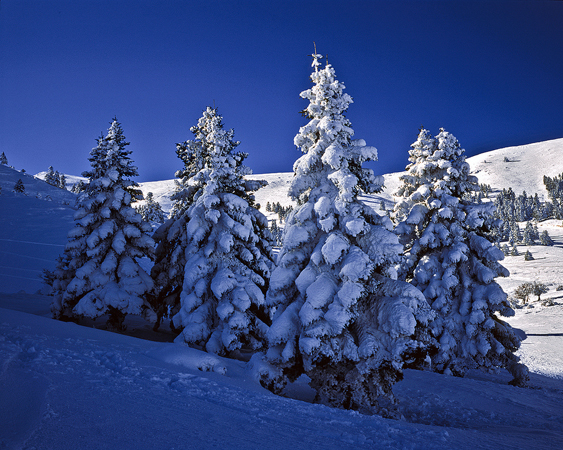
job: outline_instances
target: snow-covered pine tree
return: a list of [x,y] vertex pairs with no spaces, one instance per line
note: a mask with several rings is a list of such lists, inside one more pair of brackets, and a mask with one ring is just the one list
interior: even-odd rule
[[510,316],[514,314],[503,290],[494,279],[499,276],[508,276],[508,271],[498,262],[504,258],[503,252],[490,242],[490,232],[494,226],[494,202],[474,203],[470,199],[472,192],[479,189],[476,177],[469,175],[470,170],[462,149],[454,136],[442,130],[434,139],[426,129],[421,129],[417,140],[412,146],[406,175],[401,177],[395,214],[399,222],[395,230],[407,248],[402,276],[421,290],[438,315],[432,323],[433,333],[439,341],[439,350],[432,358],[434,370],[461,376],[469,369],[476,368],[489,371],[507,368],[514,376],[514,383],[521,384],[527,380],[527,370],[514,354],[520,344],[520,339],[509,325],[501,320],[497,315]]
[[377,160],[377,150],[361,140],[354,140],[350,121],[343,115],[353,99],[343,92],[344,85],[337,80],[332,65],[319,69],[321,55],[313,54],[312,88],[301,93],[301,97],[310,101],[303,114],[311,120],[295,136],[294,143],[305,154],[294,163],[294,176],[289,189],[289,196],[299,204],[287,219],[277,266],[273,272],[267,297],[268,305],[276,310],[273,323],[268,332],[269,350],[265,358],[277,368],[272,378],[262,381],[275,390],[304,373],[311,378],[310,385],[317,391],[317,401],[339,407],[393,415],[395,406],[392,385],[401,378],[406,359],[425,352],[425,344],[419,340],[418,331],[420,323],[426,324],[432,313],[422,294],[407,283],[396,281],[394,268],[402,248],[392,230],[390,218],[380,216],[358,199],[359,194],[380,192],[383,182],[370,170],[361,167],[363,162]]
[[49,167],[45,176],[45,182],[46,182],[50,185],[54,186],[58,186],[59,185],[59,181],[58,177],[55,176],[55,172],[53,166],[49,166]]
[[4,165],[8,165],[8,160],[4,152],[3,151],[0,155],[0,164]]
[[527,223],[524,229],[523,236],[522,240],[524,245],[528,246],[535,245],[535,231],[533,226],[531,222],[527,222]]
[[66,177],[62,172],[59,176],[59,187],[62,189],[66,189]]
[[555,244],[549,235],[549,234],[547,230],[543,230],[539,237],[540,243],[540,244],[546,246],[552,246]]
[[90,153],[91,170],[81,174],[89,179],[85,195],[80,199],[75,217],[76,225],[69,233],[65,252],[56,269],[53,287],[54,297],[52,308],[54,317],[66,320],[85,316],[93,318],[109,313],[108,325],[121,329],[125,314],[152,314],[146,298],[153,288],[153,281],[139,264],[139,259],[147,256],[152,258],[154,242],[148,233],[152,231],[150,224],[143,222],[141,217],[131,206],[132,199],[141,197],[142,193],[130,178],[138,175],[137,168],[133,165],[120,124],[114,118],[106,136],[98,138],[98,144]]
[[164,223],[165,219],[165,214],[161,207],[160,203],[154,200],[154,195],[152,192],[148,192],[146,198],[146,202],[141,206],[135,207],[136,211],[140,214],[144,221],[148,222],[157,223]]
[[[192,130],[196,139],[178,146],[180,150],[186,149],[185,170],[180,173],[185,191],[176,197],[182,202],[172,223],[157,232],[158,240],[176,243],[177,247],[166,251],[165,255],[170,255],[181,263],[161,258],[156,281],[167,296],[173,295],[178,283],[181,290],[179,297],[180,307],[173,319],[174,327],[181,330],[178,340],[217,354],[240,356],[240,351],[255,350],[265,344],[265,332],[270,320],[265,304],[265,295],[273,263],[272,242],[266,217],[255,208],[253,192],[266,184],[262,181],[245,180],[244,176],[252,172],[241,163],[247,155],[233,151],[239,143],[233,140],[234,131],[223,129],[222,117],[217,113],[217,109],[208,107]],[[179,270],[181,264],[184,271],[179,275],[171,271]]]
[[[157,296],[151,301],[158,315],[155,330],[160,324],[161,318],[168,312],[173,315],[177,314],[180,308],[180,295],[184,281],[184,272],[186,261],[186,250],[189,240],[186,226],[189,220],[188,210],[202,193],[209,180],[209,163],[215,151],[214,136],[216,126],[221,130],[218,139],[225,139],[230,142],[230,148],[226,150],[235,165],[234,170],[239,179],[252,172],[243,163],[247,153],[233,152],[239,142],[233,141],[234,130],[224,131],[221,117],[214,108],[207,108],[197,125],[190,128],[195,138],[176,145],[176,153],[185,166],[174,174],[177,178],[175,191],[171,198],[174,203],[168,220],[156,230],[153,237],[157,243],[155,254],[155,263],[150,273],[157,285]],[[233,193],[246,200],[250,207],[255,207],[253,192],[266,184],[264,181],[240,181],[240,185]],[[266,256],[270,251],[264,249]]]
[[83,180],[79,180],[77,183],[72,186],[71,191],[72,192],[78,194],[79,194],[86,191],[87,189],[87,185]]

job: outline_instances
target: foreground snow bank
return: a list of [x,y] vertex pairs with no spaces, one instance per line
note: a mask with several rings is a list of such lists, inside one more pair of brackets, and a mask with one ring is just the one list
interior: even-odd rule
[[[563,447],[563,434],[560,426],[563,416],[563,380],[532,373],[532,389],[523,389],[506,385],[510,375],[487,376],[477,373],[462,379],[427,372],[407,371],[404,379],[395,388],[404,420],[394,421],[275,396],[257,385],[244,363],[213,356],[176,344],[156,342],[52,320],[29,312],[43,313],[50,298],[37,295],[17,299],[1,294],[0,307],[24,308],[28,313],[6,309],[0,310],[0,448],[74,449],[207,448],[251,449],[463,449],[554,449]],[[516,318],[524,330],[533,329],[534,319],[549,320],[547,316],[531,315],[518,310]],[[560,337],[554,335],[548,347],[560,354],[553,364],[563,376]],[[529,351],[542,353],[536,346]]]

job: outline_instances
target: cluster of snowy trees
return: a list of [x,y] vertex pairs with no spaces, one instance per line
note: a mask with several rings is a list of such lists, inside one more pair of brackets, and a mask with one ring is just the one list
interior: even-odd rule
[[[53,277],[53,315],[64,320],[108,314],[112,325],[120,329],[125,314],[153,314],[157,329],[164,316],[169,316],[178,341],[209,352],[248,360],[262,383],[274,392],[282,392],[286,384],[306,374],[317,393],[317,401],[338,407],[395,416],[396,402],[392,389],[406,367],[423,368],[460,376],[473,367],[492,372],[506,367],[513,374],[515,384],[525,384],[528,373],[514,354],[521,342],[510,326],[499,318],[513,314],[506,295],[493,279],[509,274],[499,263],[504,254],[493,244],[494,204],[472,201],[478,187],[456,138],[442,129],[435,138],[422,128],[409,154],[409,164],[398,193],[399,200],[390,217],[377,214],[358,198],[382,190],[383,179],[361,165],[377,159],[377,150],[357,138],[345,113],[352,101],[329,63],[321,68],[321,54],[313,54],[312,88],[300,93],[310,103],[303,112],[308,119],[293,141],[303,154],[295,163],[288,195],[298,204],[287,218],[276,259],[272,251],[275,240],[252,194],[267,183],[243,178],[251,171],[242,163],[247,155],[238,151],[233,130],[226,130],[216,108],[208,107],[192,130],[193,138],[177,145],[176,153],[184,165],[178,172],[171,216],[149,237],[151,227],[130,204],[141,195],[130,177],[136,175],[119,122],[115,121],[90,154],[91,170],[82,174],[90,180],[75,217],[76,223]],[[150,275],[141,268],[139,260],[145,257],[155,260]]]
[[278,219],[280,223],[284,221],[293,210],[293,206],[289,205],[290,206],[285,207],[278,202],[271,204],[267,201],[266,207],[266,211],[269,212],[273,212],[277,214],[278,215]]
[[152,192],[148,192],[145,199],[146,200],[144,204],[134,208],[141,216],[144,221],[154,223],[164,223],[166,216],[159,202],[154,199],[154,195]]
[[45,181],[50,185],[64,189],[66,189],[66,178],[64,174],[60,174],[59,172],[54,170],[53,166],[49,166],[49,167],[45,176]]
[[557,183],[548,177],[544,177],[544,183],[546,187],[550,201],[542,202],[537,193],[529,197],[525,191],[517,196],[511,188],[502,190],[495,199],[496,209],[497,207],[496,215],[506,223],[532,221],[530,220],[541,221],[551,219],[563,219],[563,200]]

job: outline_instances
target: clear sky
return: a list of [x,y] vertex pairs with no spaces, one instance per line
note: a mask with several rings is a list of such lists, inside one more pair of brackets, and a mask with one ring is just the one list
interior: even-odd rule
[[227,128],[234,128],[240,151],[250,153],[246,163],[255,173],[288,172],[300,154],[292,139],[306,120],[298,113],[308,105],[298,94],[310,87],[311,55],[315,41],[319,53],[325,54],[354,101],[347,112],[356,136],[379,149],[379,161],[370,166],[379,174],[404,170],[409,149],[422,125],[437,135],[441,126],[455,135],[470,156],[487,150],[563,137],[563,2],[537,0],[345,1],[290,1],[200,0],[196,1],[46,0],[0,0],[0,150],[5,152],[11,165],[35,174],[52,166],[61,173],[78,174],[90,167],[86,158],[115,115],[121,123],[140,174],[138,181],[170,179],[182,165],[175,152],[175,144],[194,137],[188,129],[195,124],[206,106],[217,106]]

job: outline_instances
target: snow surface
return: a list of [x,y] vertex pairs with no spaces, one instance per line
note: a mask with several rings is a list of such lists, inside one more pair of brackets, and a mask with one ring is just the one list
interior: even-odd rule
[[[539,223],[539,230],[547,229],[555,242],[554,247],[530,246],[535,261],[524,261],[524,256],[508,257],[502,263],[513,273],[509,278],[497,280],[510,295],[521,282],[538,280],[548,284],[551,290],[543,297],[553,299],[556,306],[544,307],[534,300],[530,307],[518,308],[509,322],[527,336],[518,352],[531,371],[530,389],[506,385],[511,376],[504,371],[495,376],[473,371],[464,379],[434,373],[406,370],[405,379],[394,386],[403,420],[390,420],[310,403],[312,392],[301,379],[287,389],[287,398],[276,396],[259,386],[248,363],[225,359],[172,343],[172,334],[166,331],[166,323],[157,334],[141,319],[129,319],[127,335],[50,319],[50,298],[35,292],[42,287],[38,278],[43,268],[53,268],[73,224],[73,204],[62,190],[0,165],[0,212],[0,356],[0,448],[51,449],[207,449],[211,448],[254,449],[563,449],[563,291],[555,290],[563,281],[563,228],[558,220]],[[533,155],[520,154],[518,163],[526,184],[515,185],[517,179],[504,172],[503,154],[493,152],[468,159],[472,168],[481,163],[490,167],[489,180],[478,178],[496,189],[511,186],[517,192],[535,193],[542,182],[533,179],[544,154],[552,170],[548,175],[563,173],[563,163],[538,151],[547,142],[526,146]],[[290,205],[285,195],[292,174],[255,175],[251,178],[271,178],[277,183],[256,193],[263,212],[267,201]],[[368,199],[376,210],[382,200],[390,204],[398,174],[385,175],[386,191]],[[16,179],[23,178],[27,195],[11,192]],[[36,192],[48,192],[51,200],[36,197]],[[563,140],[558,140],[553,142],[563,151]],[[104,319],[90,325],[102,326]]]

